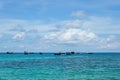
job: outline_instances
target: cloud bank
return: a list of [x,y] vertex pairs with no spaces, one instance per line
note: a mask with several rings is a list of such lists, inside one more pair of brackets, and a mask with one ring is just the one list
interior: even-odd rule
[[[115,51],[120,47],[120,38],[118,37],[120,34],[120,26],[119,22],[115,22],[111,17],[102,17],[90,15],[89,16],[84,13],[84,11],[74,11],[76,12],[72,12],[70,16],[73,16],[73,18],[66,20],[59,21],[47,23],[41,20],[37,20],[33,21],[28,20],[12,19],[8,19],[0,20],[0,39],[1,47],[0,45],[1,51],[12,50],[14,51],[14,48],[16,48],[16,51],[22,51],[26,50],[35,51],[64,51],[68,50],[81,51],[112,51],[110,50]],[[56,48],[57,46],[57,50]]]

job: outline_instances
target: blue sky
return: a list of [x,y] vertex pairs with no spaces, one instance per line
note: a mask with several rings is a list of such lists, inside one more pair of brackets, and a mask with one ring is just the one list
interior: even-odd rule
[[120,0],[0,0],[0,51],[11,51],[20,52],[25,50],[30,51],[54,52],[65,51],[86,51],[84,52],[103,51],[116,52],[120,51],[119,46],[120,48]]

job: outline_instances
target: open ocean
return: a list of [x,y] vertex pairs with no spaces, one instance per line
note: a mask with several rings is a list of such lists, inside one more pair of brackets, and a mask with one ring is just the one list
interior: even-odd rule
[[56,56],[58,55],[48,54],[48,53],[40,55],[41,54],[34,54],[24,55],[23,53],[21,54],[2,54],[1,52],[0,57],[0,80],[120,80],[120,53],[103,53],[85,54],[86,53],[71,55],[64,55]]

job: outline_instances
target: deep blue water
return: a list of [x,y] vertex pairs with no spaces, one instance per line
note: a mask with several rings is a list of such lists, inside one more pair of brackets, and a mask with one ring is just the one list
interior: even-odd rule
[[39,54],[34,54],[24,55],[23,53],[13,54],[9,54],[1,53],[0,56],[0,80],[120,80],[120,54],[118,53],[99,53],[89,54],[81,53],[83,54],[65,55],[55,56],[55,55],[47,53],[41,55]]

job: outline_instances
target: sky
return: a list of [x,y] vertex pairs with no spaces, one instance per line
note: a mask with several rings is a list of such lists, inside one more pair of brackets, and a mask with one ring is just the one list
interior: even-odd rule
[[0,0],[0,51],[2,52],[6,51],[21,52],[25,51],[44,52],[58,52],[62,51],[63,52],[67,51],[86,52],[120,52],[120,0]]

